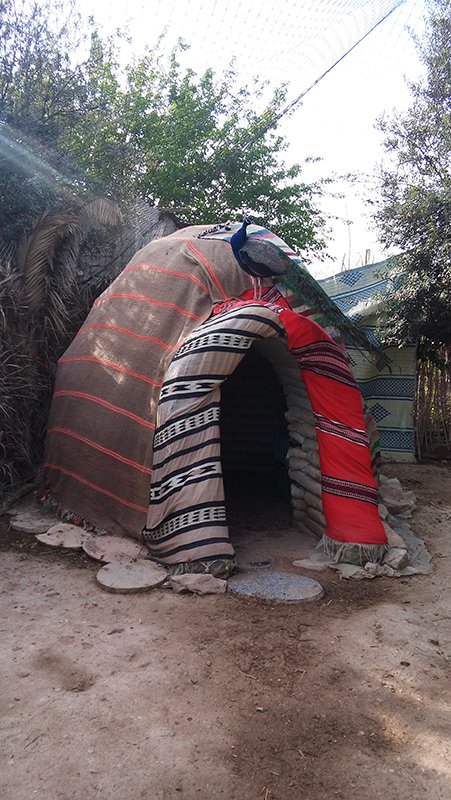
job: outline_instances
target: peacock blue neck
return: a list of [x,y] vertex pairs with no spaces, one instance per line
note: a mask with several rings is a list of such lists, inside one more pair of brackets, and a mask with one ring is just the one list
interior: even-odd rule
[[247,239],[247,227],[249,223],[247,221],[242,224],[240,229],[231,237],[230,242],[233,251],[236,256],[241,247],[243,246]]

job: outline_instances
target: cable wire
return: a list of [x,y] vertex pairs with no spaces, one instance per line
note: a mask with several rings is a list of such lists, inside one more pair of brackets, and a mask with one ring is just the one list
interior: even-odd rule
[[305,96],[322,80],[360,44],[401,6],[405,3],[405,0],[398,0],[398,2],[344,53],[302,92],[287,105],[264,126],[242,147],[245,151],[256,141],[263,136],[285,116],[298,105]]

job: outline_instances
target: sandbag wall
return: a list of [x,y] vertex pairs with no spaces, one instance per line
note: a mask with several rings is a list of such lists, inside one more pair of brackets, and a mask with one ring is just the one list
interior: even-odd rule
[[316,430],[310,401],[295,358],[289,352],[284,341],[273,339],[266,339],[255,344],[256,349],[267,358],[271,364],[284,391],[287,405],[286,418],[290,443],[287,454],[288,468],[291,485],[292,508],[295,524],[302,532],[312,534],[316,537],[322,537],[326,527],[322,501],[321,476]]

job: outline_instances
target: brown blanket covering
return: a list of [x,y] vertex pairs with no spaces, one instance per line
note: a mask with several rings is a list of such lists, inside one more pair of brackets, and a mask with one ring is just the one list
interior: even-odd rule
[[83,326],[59,362],[47,436],[45,467],[46,482],[52,494],[60,504],[75,511],[99,528],[139,537],[145,524],[148,507],[154,433],[158,400],[165,373],[177,348],[192,330],[210,316],[213,306],[227,298],[238,298],[251,284],[250,278],[237,266],[228,241],[195,238],[206,226],[185,228],[170,236],[150,243],[136,254],[121,274],[97,300]]

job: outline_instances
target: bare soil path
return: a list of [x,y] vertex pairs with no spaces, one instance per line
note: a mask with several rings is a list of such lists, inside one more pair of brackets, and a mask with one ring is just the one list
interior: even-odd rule
[[2,800],[216,800],[332,800],[339,797],[348,800],[451,800],[451,591],[451,468],[445,465],[393,466],[384,470],[417,494],[420,503],[411,526],[425,540],[435,559],[432,576],[353,582],[340,581],[332,571],[311,576],[320,579],[326,590],[322,601],[304,605],[268,605],[227,596],[178,596],[161,589],[150,594],[121,596],[104,593],[93,580],[97,566],[81,555],[61,554],[11,532],[3,524],[0,593],[2,609],[0,664],[3,688],[0,696]]

